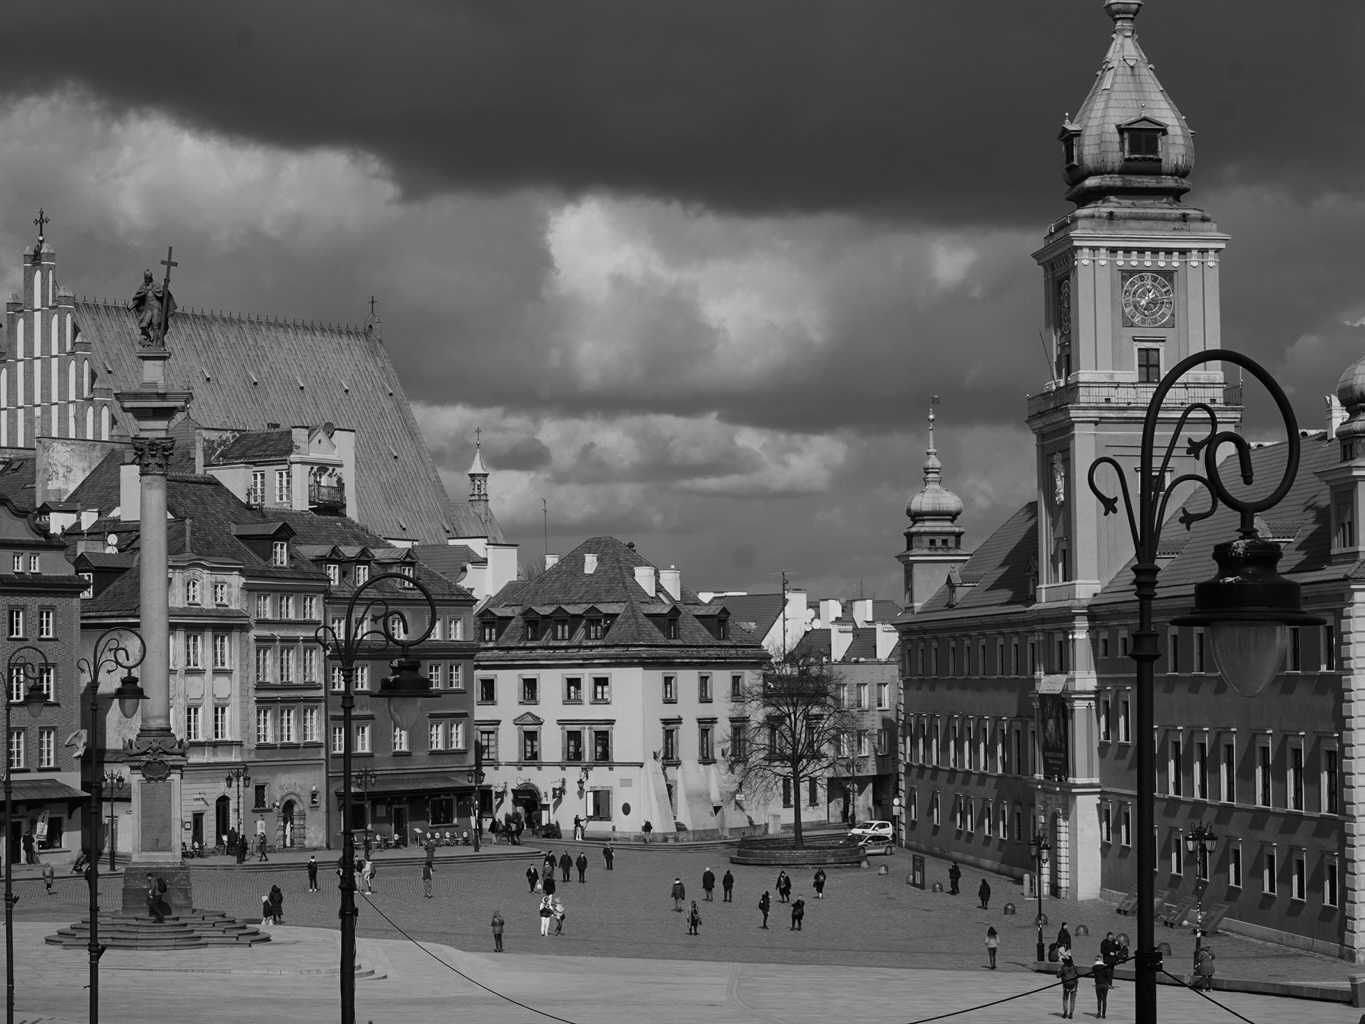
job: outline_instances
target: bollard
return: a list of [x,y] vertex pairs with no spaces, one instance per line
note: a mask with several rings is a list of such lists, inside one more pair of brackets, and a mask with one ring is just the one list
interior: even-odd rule
[[1005,916],[1013,916],[1017,914],[1017,910],[1016,905],[1012,902],[1008,902],[1003,906],[1002,911]]
[[[1365,1005],[1365,974],[1353,975],[1350,978],[1352,1000],[1352,1006],[1359,1008]],[[1365,1015],[1362,1015],[1361,1021],[1365,1023]]]

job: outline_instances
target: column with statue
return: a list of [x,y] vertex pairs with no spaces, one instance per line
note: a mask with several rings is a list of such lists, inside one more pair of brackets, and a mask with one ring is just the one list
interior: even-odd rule
[[132,808],[135,823],[131,862],[124,874],[123,909],[136,910],[143,908],[147,874],[166,879],[172,913],[192,906],[189,872],[181,863],[181,789],[186,744],[173,733],[170,720],[169,669],[169,611],[167,545],[167,467],[174,446],[168,428],[192,401],[192,391],[171,389],[166,382],[166,365],[171,355],[165,342],[176,307],[169,285],[171,268],[178,265],[168,248],[163,282],[157,286],[149,269],[130,304],[137,319],[141,381],[136,388],[115,394],[120,407],[137,424],[131,440],[140,478],[140,631],[145,644],[145,657],[140,667],[141,685],[147,695],[138,733],[127,756],[132,767]]

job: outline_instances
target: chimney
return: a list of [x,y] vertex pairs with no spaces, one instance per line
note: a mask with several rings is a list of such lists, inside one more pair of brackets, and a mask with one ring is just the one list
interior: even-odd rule
[[137,463],[126,463],[120,466],[120,517],[123,522],[140,522],[140,472]]
[[544,567],[546,571],[554,567],[559,562],[559,554],[546,553],[544,557]]
[[584,565],[583,569],[584,573],[590,575],[594,573],[597,567],[598,557],[596,553],[584,553]]
[[1323,396],[1326,408],[1327,438],[1330,442],[1335,436],[1336,431],[1347,418],[1346,411],[1334,394]]
[[823,599],[818,602],[820,620],[822,626],[829,626],[842,616],[842,604],[836,599]]
[[850,621],[830,624],[831,661],[838,662],[842,660],[854,638],[855,628]]
[[659,584],[675,601],[681,599],[681,573],[674,565],[670,565],[668,569],[659,571]]
[[865,626],[871,623],[873,615],[873,599],[861,598],[851,602],[852,616],[855,623],[860,626]]
[[889,623],[875,623],[876,660],[886,661],[890,656],[898,640],[898,633],[895,627]]
[[635,580],[651,599],[656,596],[656,568],[652,565],[641,565],[634,568]]

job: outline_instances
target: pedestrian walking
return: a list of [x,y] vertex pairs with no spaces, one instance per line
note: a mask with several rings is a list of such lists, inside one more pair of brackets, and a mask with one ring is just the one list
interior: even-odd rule
[[978,891],[978,896],[981,909],[989,909],[989,903],[991,895],[991,888],[987,880],[988,879],[982,878]]
[[534,894],[540,881],[540,876],[538,871],[534,865],[527,867],[525,874],[528,882],[529,891]]
[[949,895],[958,895],[960,891],[959,885],[962,873],[955,860],[951,865],[948,875],[950,884]]
[[1098,955],[1092,968],[1097,1004],[1097,1017],[1104,1019],[1107,1014],[1107,1002],[1108,994],[1112,986],[1112,967],[1106,964],[1103,955]]
[[1108,931],[1099,946],[1099,952],[1106,966],[1110,968],[1111,986],[1112,988],[1112,969],[1120,962],[1120,947],[1112,931]]
[[1074,1019],[1075,1004],[1079,982],[1079,972],[1075,965],[1069,950],[1059,953],[1061,965],[1059,972],[1059,978],[1062,984],[1062,1017]]
[[761,929],[768,929],[768,919],[771,903],[769,892],[765,890],[759,900],[758,906],[762,915]]
[[732,902],[733,898],[734,876],[728,868],[721,880],[724,902]]
[[615,851],[612,842],[609,840],[603,848],[603,857],[605,865],[605,869],[609,871],[613,870],[614,864],[614,855]]
[[997,930],[993,926],[989,926],[986,933],[985,944],[987,950],[989,961],[989,968],[993,970],[997,968],[997,956],[999,944],[999,938]]
[[805,902],[799,894],[791,904],[791,930],[802,930],[802,925],[804,916]]
[[554,932],[553,934],[557,936],[562,934],[563,927],[566,916],[566,912],[563,903],[557,899],[554,904],[554,913],[553,917],[555,924]]
[[268,862],[267,845],[267,840],[264,833],[259,833],[257,845],[258,851],[258,862]]
[[687,917],[688,931],[688,935],[699,935],[699,927],[701,923],[701,918],[696,900],[693,900]]
[[556,858],[552,851],[547,851],[543,858],[542,875],[553,875],[556,865]]
[[557,889],[557,884],[553,872],[545,875],[541,880],[541,890],[546,895],[553,896]]
[[431,861],[423,861],[420,871],[420,875],[423,885],[424,897],[430,899],[433,894],[433,875],[434,867]]
[[716,881],[716,877],[712,869],[708,866],[704,870],[702,877],[702,886],[704,894],[705,901],[713,901],[713,893]]
[[165,890],[164,880],[155,878],[149,872],[146,876],[146,885],[145,894],[148,913],[156,923],[162,923],[164,919],[161,903],[161,895]]
[[308,892],[315,893],[319,891],[318,880],[318,866],[315,855],[311,855],[306,865],[307,878],[308,882]]
[[273,906],[269,894],[264,894],[261,899],[261,923],[263,927],[269,927],[273,922]]
[[1213,988],[1214,968],[1215,956],[1211,946],[1200,944],[1194,954],[1193,988],[1200,991],[1208,991]]
[[36,864],[38,861],[38,856],[36,848],[35,837],[32,831],[26,831],[22,837],[22,842],[24,857],[24,863],[28,865]]
[[778,894],[779,902],[785,903],[789,902],[789,897],[791,889],[791,883],[790,878],[784,870],[780,870],[776,880],[775,887]]
[[575,866],[577,870],[579,883],[586,883],[586,874],[589,864],[588,858],[584,852],[580,851],[575,861]]
[[491,925],[494,942],[494,951],[499,953],[504,951],[503,944],[504,920],[499,910],[495,909],[491,921]]
[[272,923],[276,925],[282,924],[284,919],[283,914],[283,907],[284,897],[282,891],[276,883],[270,888],[269,896],[272,908]]
[[571,879],[571,874],[573,866],[573,860],[566,850],[561,855],[558,862],[562,877],[562,881],[568,883]]
[[827,878],[825,871],[822,867],[818,867],[813,878],[813,886],[816,899],[823,899],[823,895]]
[[53,896],[53,886],[55,879],[55,872],[51,862],[44,862],[42,867],[41,876],[44,882],[46,895]]
[[671,886],[670,895],[674,902],[674,908],[675,912],[682,912],[683,908],[682,904],[685,898],[685,887],[680,877],[676,876]]
[[540,918],[540,934],[548,937],[551,920],[554,914],[554,908],[552,898],[547,895],[541,897],[538,910],[538,914]]
[[573,822],[573,837],[574,841],[582,841],[584,829],[581,816],[575,815]]
[[245,837],[240,837],[236,844],[236,862],[240,865],[244,863],[247,855],[247,842]]
[[1059,929],[1055,942],[1059,957],[1063,950],[1070,952],[1072,944],[1072,937],[1067,927],[1067,923],[1063,921]]
[[364,860],[362,870],[362,878],[364,886],[364,893],[367,895],[373,895],[373,882],[377,869],[373,858]]

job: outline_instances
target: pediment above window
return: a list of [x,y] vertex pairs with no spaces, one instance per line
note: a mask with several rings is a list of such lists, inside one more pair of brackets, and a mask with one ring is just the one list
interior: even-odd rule
[[533,713],[528,711],[520,715],[514,719],[513,724],[519,727],[526,727],[539,726],[543,725],[543,719]]

